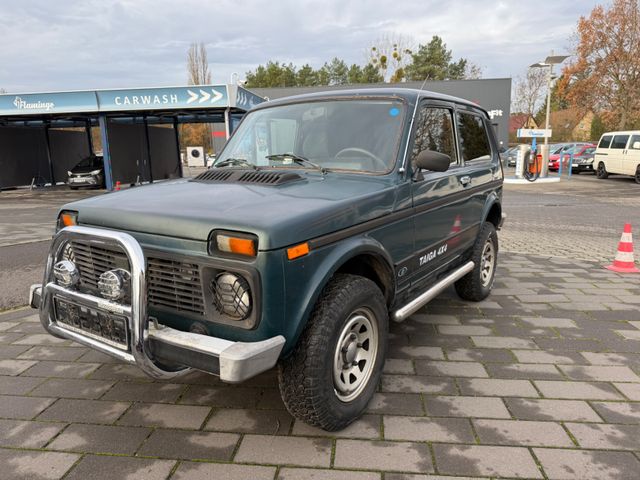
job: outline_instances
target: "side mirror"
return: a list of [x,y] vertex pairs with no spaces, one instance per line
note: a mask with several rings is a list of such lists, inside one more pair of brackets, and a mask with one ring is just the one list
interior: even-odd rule
[[418,155],[415,162],[416,167],[423,170],[427,170],[439,172],[444,172],[448,170],[451,160],[450,156],[442,153],[430,150],[423,150]]
[[640,149],[640,141],[637,141],[633,143],[632,148],[633,149]]

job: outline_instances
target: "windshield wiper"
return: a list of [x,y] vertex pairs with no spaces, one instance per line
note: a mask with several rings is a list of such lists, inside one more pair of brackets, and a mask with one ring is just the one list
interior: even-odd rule
[[324,175],[327,171],[326,169],[304,157],[291,153],[282,153],[280,154],[272,154],[264,157],[272,161],[283,161],[290,160],[300,165],[305,166],[309,166],[318,170]]
[[229,158],[225,160],[218,163],[214,164],[214,167],[217,168],[232,166],[239,166],[248,167],[253,169],[257,169],[256,165],[253,164],[244,159],[238,158]]

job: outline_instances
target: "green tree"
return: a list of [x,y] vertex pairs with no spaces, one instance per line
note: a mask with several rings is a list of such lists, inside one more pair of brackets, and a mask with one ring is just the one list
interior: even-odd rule
[[278,62],[268,61],[265,66],[259,65],[255,71],[246,72],[245,86],[249,88],[264,87],[289,87],[297,85],[296,71],[293,64],[281,64]]
[[296,76],[296,80],[297,86],[313,86],[318,84],[318,77],[317,73],[309,64],[305,64],[298,70]]
[[591,124],[590,135],[590,139],[593,141],[598,141],[604,132],[605,133],[608,129],[603,120],[602,117],[596,114],[593,119]]
[[461,79],[465,78],[468,61],[462,58],[455,62],[452,61],[453,56],[451,50],[448,50],[441,37],[437,36],[433,36],[430,42],[426,45],[420,44],[416,52],[412,54],[412,63],[406,67],[406,75],[407,79],[415,81],[429,81],[440,80]]
[[329,80],[329,85],[343,85],[348,83],[348,71],[349,69],[344,61],[335,57],[328,63],[325,63],[324,67],[327,72]]

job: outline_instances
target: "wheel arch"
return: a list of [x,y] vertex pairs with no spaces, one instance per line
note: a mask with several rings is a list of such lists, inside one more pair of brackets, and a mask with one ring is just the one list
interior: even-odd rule
[[341,242],[336,245],[326,246],[329,250],[325,252],[320,264],[315,269],[308,288],[298,304],[298,308],[288,312],[289,321],[294,330],[290,332],[285,350],[288,350],[296,344],[322,292],[336,273],[343,273],[360,275],[370,279],[381,289],[388,306],[392,304],[395,294],[395,278],[393,262],[389,254],[377,240],[367,236],[360,236]]
[[502,208],[500,200],[498,196],[495,192],[492,192],[487,199],[484,209],[483,214],[483,222],[487,221],[493,224],[497,231],[499,229],[502,222]]

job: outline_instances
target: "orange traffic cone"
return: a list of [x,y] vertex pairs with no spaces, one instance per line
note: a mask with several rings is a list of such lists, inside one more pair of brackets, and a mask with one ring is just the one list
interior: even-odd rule
[[623,232],[613,264],[604,267],[614,272],[625,273],[640,273],[640,270],[635,265],[633,252],[632,231],[630,223],[626,223]]
[[121,186],[121,182],[120,181],[116,181],[116,183],[114,189],[116,191],[120,191]]

